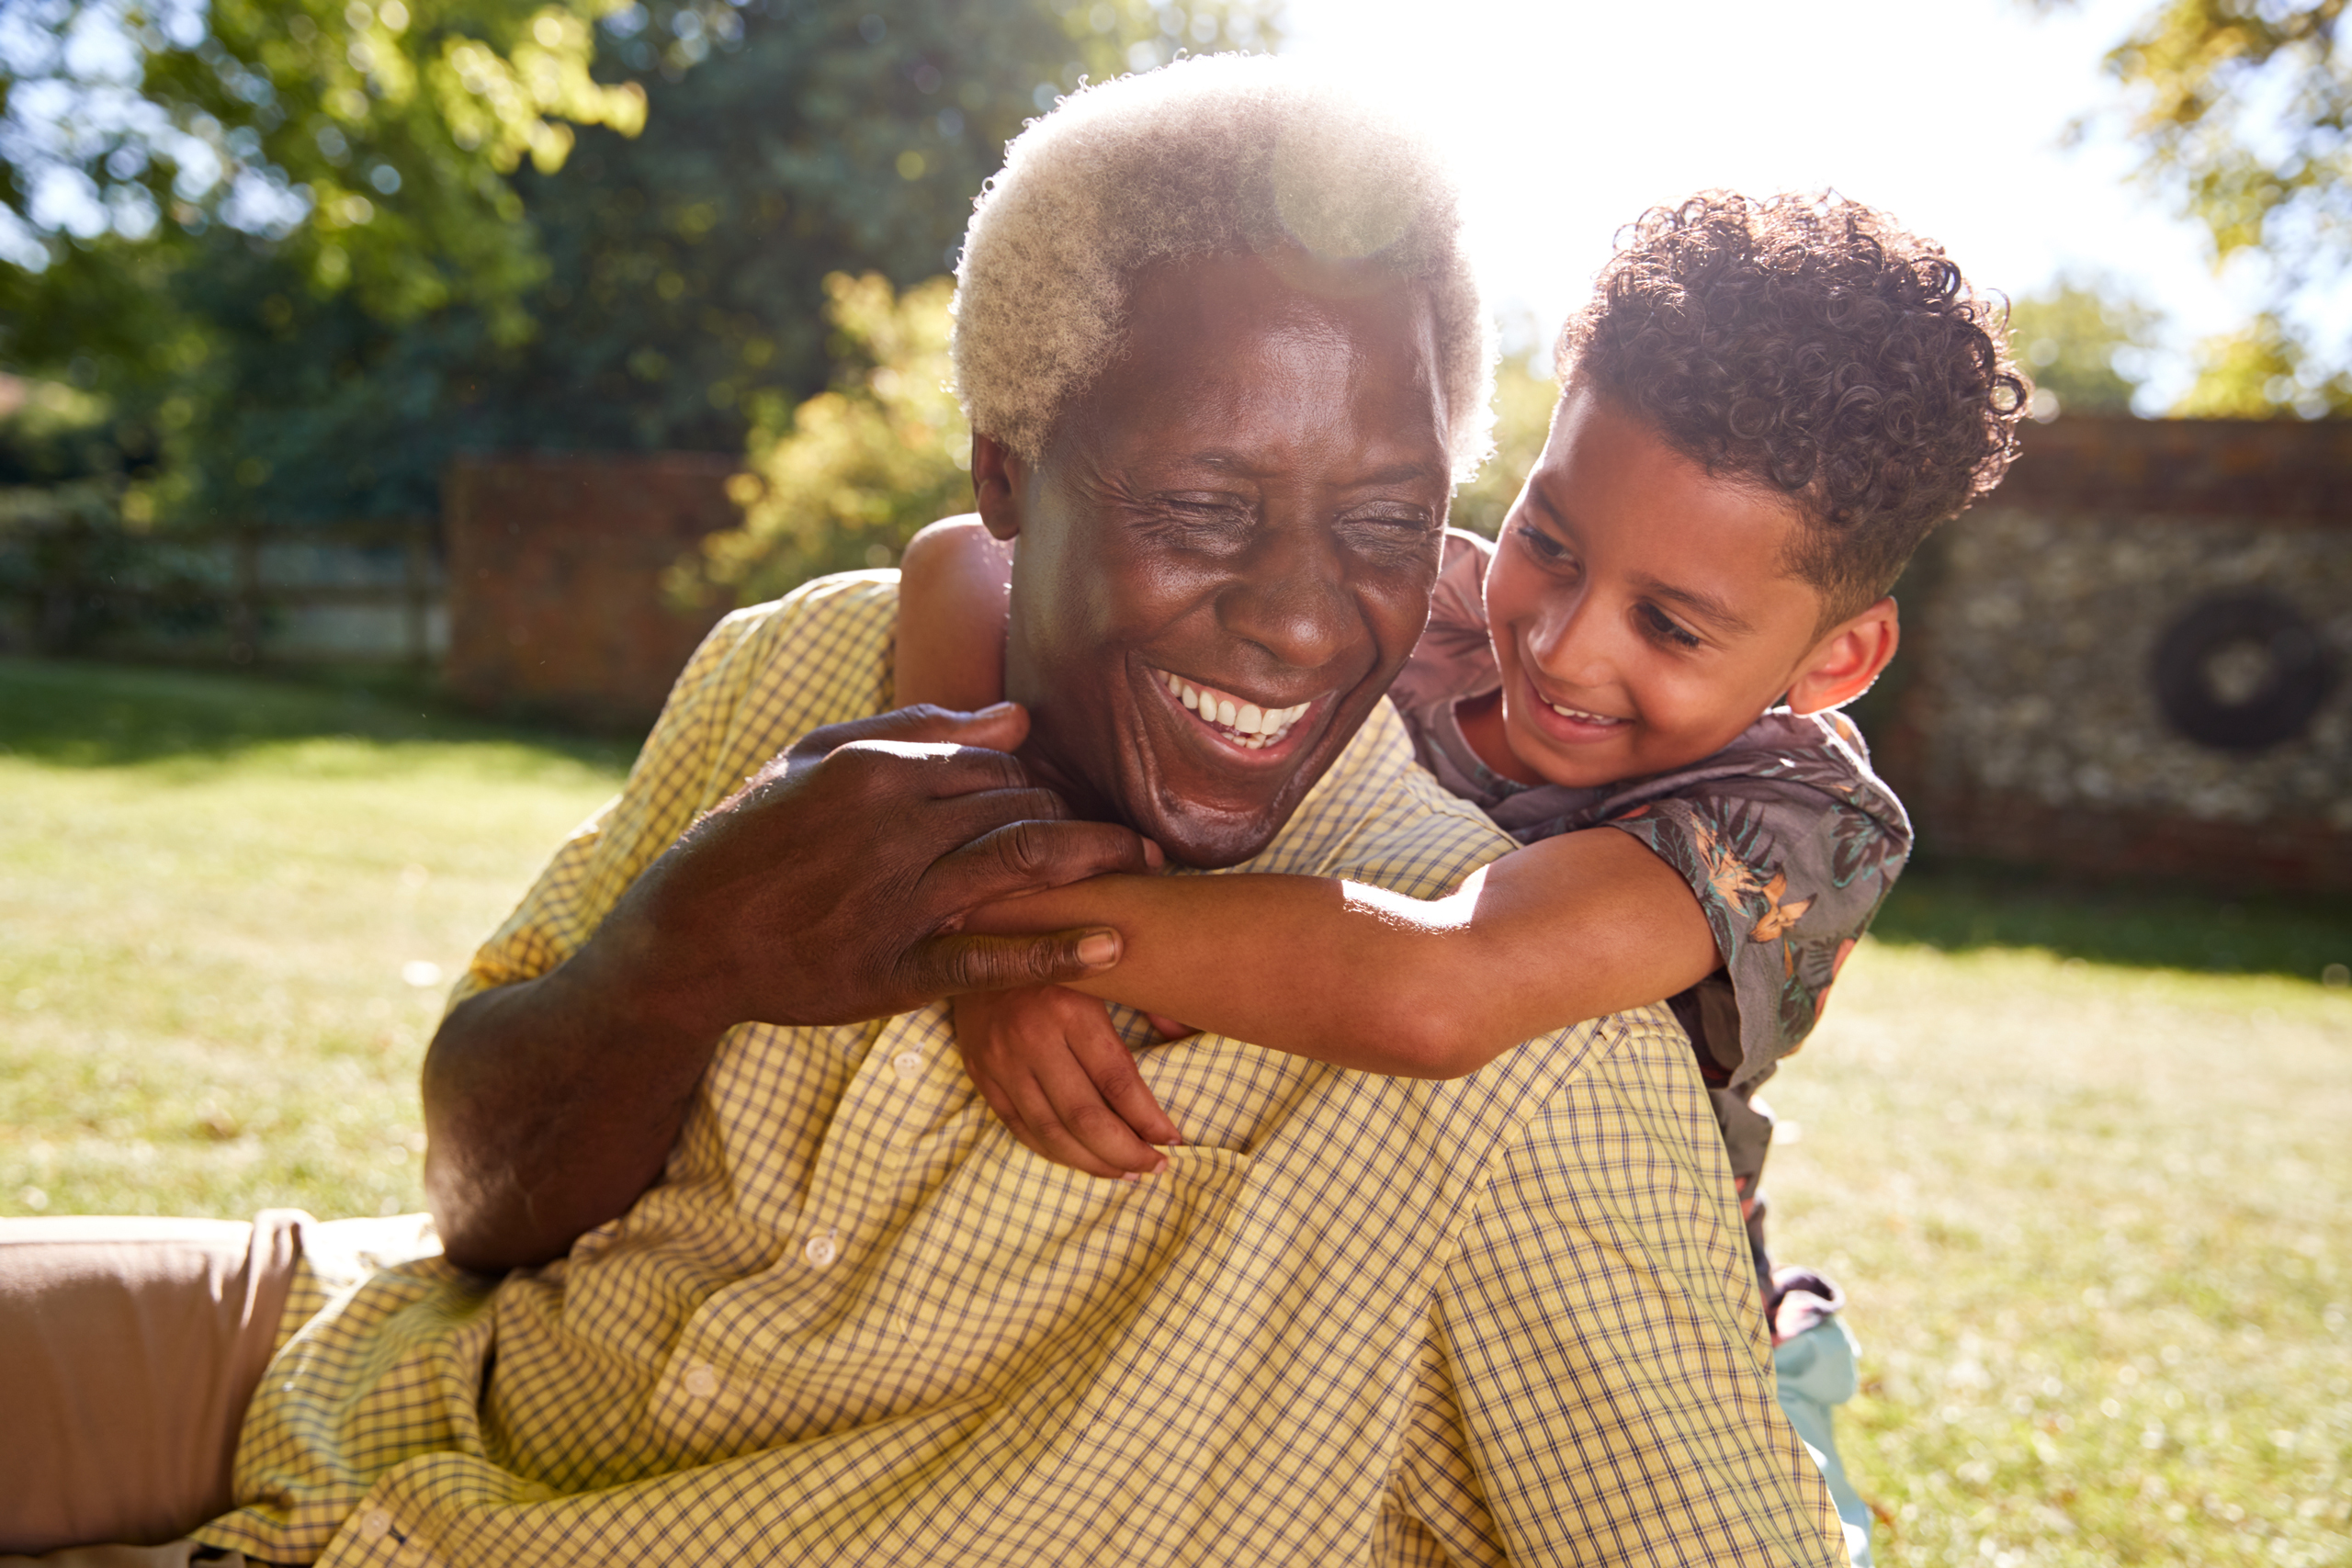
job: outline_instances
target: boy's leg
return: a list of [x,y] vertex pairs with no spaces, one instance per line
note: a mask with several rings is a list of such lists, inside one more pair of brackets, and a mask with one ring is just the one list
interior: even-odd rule
[[1857,1393],[1856,1343],[1837,1313],[1843,1303],[1841,1294],[1816,1275],[1793,1269],[1781,1271],[1773,1317],[1777,1396],[1785,1415],[1816,1457],[1842,1524],[1853,1568],[1870,1568],[1872,1515],[1848,1478],[1835,1440],[1833,1410]]
[[266,1211],[254,1223],[132,1218],[45,1218],[0,1221],[0,1382],[8,1409],[0,1431],[0,1551],[31,1554],[95,1542],[166,1542],[230,1507],[231,1468],[245,1405],[271,1355],[309,1217],[295,1211]]

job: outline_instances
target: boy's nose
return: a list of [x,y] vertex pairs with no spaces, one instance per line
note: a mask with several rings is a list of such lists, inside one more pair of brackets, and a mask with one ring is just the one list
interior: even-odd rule
[[1605,617],[1597,611],[1589,594],[1555,601],[1534,627],[1527,651],[1542,674],[1555,682],[1588,687],[1608,683],[1613,680],[1614,667]]

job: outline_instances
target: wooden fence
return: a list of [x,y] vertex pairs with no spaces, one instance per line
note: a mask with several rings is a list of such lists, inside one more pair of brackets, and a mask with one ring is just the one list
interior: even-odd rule
[[0,649],[41,654],[102,652],[244,664],[326,659],[433,665],[446,643],[447,584],[439,521],[429,517],[294,525],[243,523],[141,532],[123,526],[103,497],[51,491],[0,496]]

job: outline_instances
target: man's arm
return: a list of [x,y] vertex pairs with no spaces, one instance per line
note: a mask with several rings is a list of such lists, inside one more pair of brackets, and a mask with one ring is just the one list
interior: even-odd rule
[[493,1271],[559,1257],[580,1234],[619,1214],[660,1175],[695,1085],[725,1032],[738,1023],[829,1024],[888,1015],[952,992],[1078,978],[1116,960],[1116,932],[1070,930],[1017,939],[964,931],[965,916],[986,902],[1113,870],[1144,871],[1149,848],[1126,829],[1071,821],[1055,795],[1032,786],[1010,752],[1026,733],[1026,714],[1009,705],[976,716],[911,708],[814,731],[689,829],[630,886],[584,945],[548,973],[469,998],[448,1013],[429,1049],[424,1071],[427,1192],[447,1256],[462,1267]]

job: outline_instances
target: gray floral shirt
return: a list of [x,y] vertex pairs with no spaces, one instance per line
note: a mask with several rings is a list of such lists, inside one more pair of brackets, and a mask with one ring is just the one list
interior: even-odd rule
[[1455,704],[1493,692],[1500,682],[1488,638],[1481,583],[1492,546],[1473,535],[1450,531],[1429,627],[1389,693],[1413,733],[1421,761],[1449,791],[1478,806],[1521,843],[1601,825],[1634,835],[1689,882],[1713,932],[1724,968],[1672,1002],[1691,1038],[1724,1132],[1743,1203],[1752,1202],[1770,1135],[1770,1112],[1753,1095],[1812,1031],[1834,978],[1901,872],[1912,841],[1903,806],[1872,771],[1861,735],[1843,716],[1770,710],[1725,749],[1674,772],[1597,786],[1522,785],[1491,772],[1470,748],[1456,719]]

